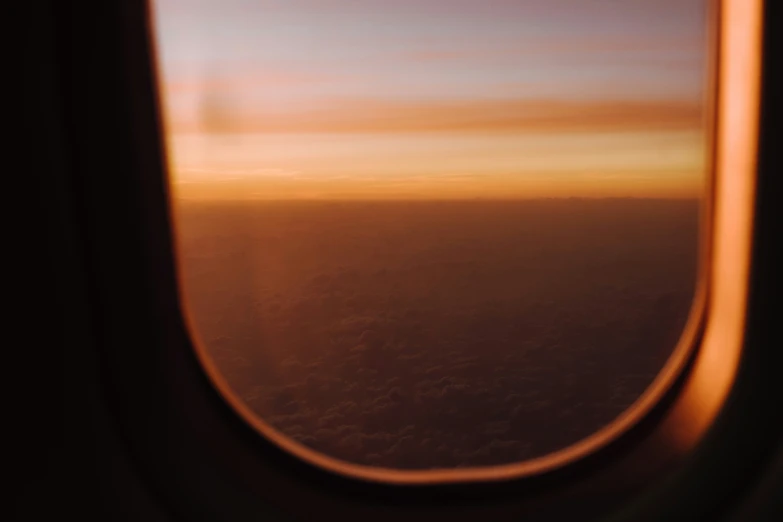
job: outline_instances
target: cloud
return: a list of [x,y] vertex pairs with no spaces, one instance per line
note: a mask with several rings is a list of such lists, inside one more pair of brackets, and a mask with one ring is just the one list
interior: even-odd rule
[[475,61],[515,60],[533,58],[561,62],[565,59],[572,63],[575,59],[592,61],[614,59],[620,56],[635,58],[637,62],[650,63],[681,64],[684,60],[691,67],[699,67],[702,62],[702,46],[698,34],[666,39],[654,39],[647,35],[640,37],[632,37],[628,35],[613,35],[609,37],[596,37],[592,35],[579,37],[563,38],[558,37],[521,40],[510,46],[505,41],[502,45],[472,46],[460,48],[450,47],[440,48],[436,47],[405,49],[391,57],[407,61],[425,63],[443,63],[454,62],[461,63]]
[[255,111],[250,107],[240,107],[228,99],[203,107],[203,117],[172,118],[170,130],[176,133],[361,133],[365,134],[384,133],[447,132],[466,133],[498,132],[505,133],[525,132],[608,131],[637,131],[699,129],[702,123],[703,111],[700,103],[675,100],[626,100],[622,101],[502,99],[492,100],[470,99],[455,101],[364,99],[343,99],[321,100],[317,108],[306,110]]
[[272,70],[265,68],[263,70],[246,73],[226,73],[195,75],[197,74],[180,75],[166,80],[163,85],[166,92],[172,94],[195,93],[229,93],[246,89],[283,89],[301,86],[312,86],[346,78],[319,73],[309,73],[305,72]]
[[187,175],[185,181],[194,182],[194,178],[202,177],[211,181],[251,179],[255,179],[259,177],[284,178],[289,178],[296,177],[301,173],[298,171],[279,168],[230,169],[183,168],[176,168],[177,175]]

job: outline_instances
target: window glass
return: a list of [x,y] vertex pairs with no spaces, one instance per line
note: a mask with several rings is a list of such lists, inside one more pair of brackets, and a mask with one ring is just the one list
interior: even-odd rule
[[677,345],[690,314],[697,283],[702,210],[709,178],[707,1],[698,0],[154,0],[155,28],[184,303],[197,345],[225,379],[236,398],[272,427],[310,448],[348,462],[400,469],[457,468],[511,463],[545,455],[579,441],[617,418],[650,386]]

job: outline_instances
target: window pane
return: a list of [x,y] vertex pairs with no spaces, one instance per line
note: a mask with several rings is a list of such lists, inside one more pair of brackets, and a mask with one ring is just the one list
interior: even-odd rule
[[277,430],[311,448],[348,462],[403,469],[453,468],[513,463],[555,452],[601,429],[629,408],[652,383],[674,351],[690,314],[697,282],[702,209],[708,180],[707,75],[709,56],[706,0],[363,0],[155,0],[154,7],[183,295],[196,342],[225,378],[236,397]]

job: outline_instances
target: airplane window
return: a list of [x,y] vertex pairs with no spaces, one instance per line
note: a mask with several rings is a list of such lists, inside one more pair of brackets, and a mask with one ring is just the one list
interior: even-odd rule
[[302,447],[351,464],[405,470],[472,468],[528,461],[560,451],[605,428],[639,402],[683,343],[683,333],[699,312],[702,248],[710,173],[710,53],[708,0],[326,0],[154,0],[155,29],[183,304],[200,359],[225,386],[226,398],[254,416],[256,424]]

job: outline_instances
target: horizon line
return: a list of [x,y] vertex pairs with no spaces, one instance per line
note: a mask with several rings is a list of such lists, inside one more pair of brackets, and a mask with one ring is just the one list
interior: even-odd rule
[[430,198],[408,197],[296,197],[285,198],[243,197],[238,198],[227,197],[223,198],[187,197],[170,195],[170,201],[175,202],[253,202],[276,203],[307,202],[321,202],[325,203],[336,202],[360,203],[407,202],[430,203],[467,202],[518,202],[543,201],[588,200],[592,201],[623,200],[668,201],[699,201],[705,199],[704,195],[670,196],[559,196],[499,197],[487,196]]

